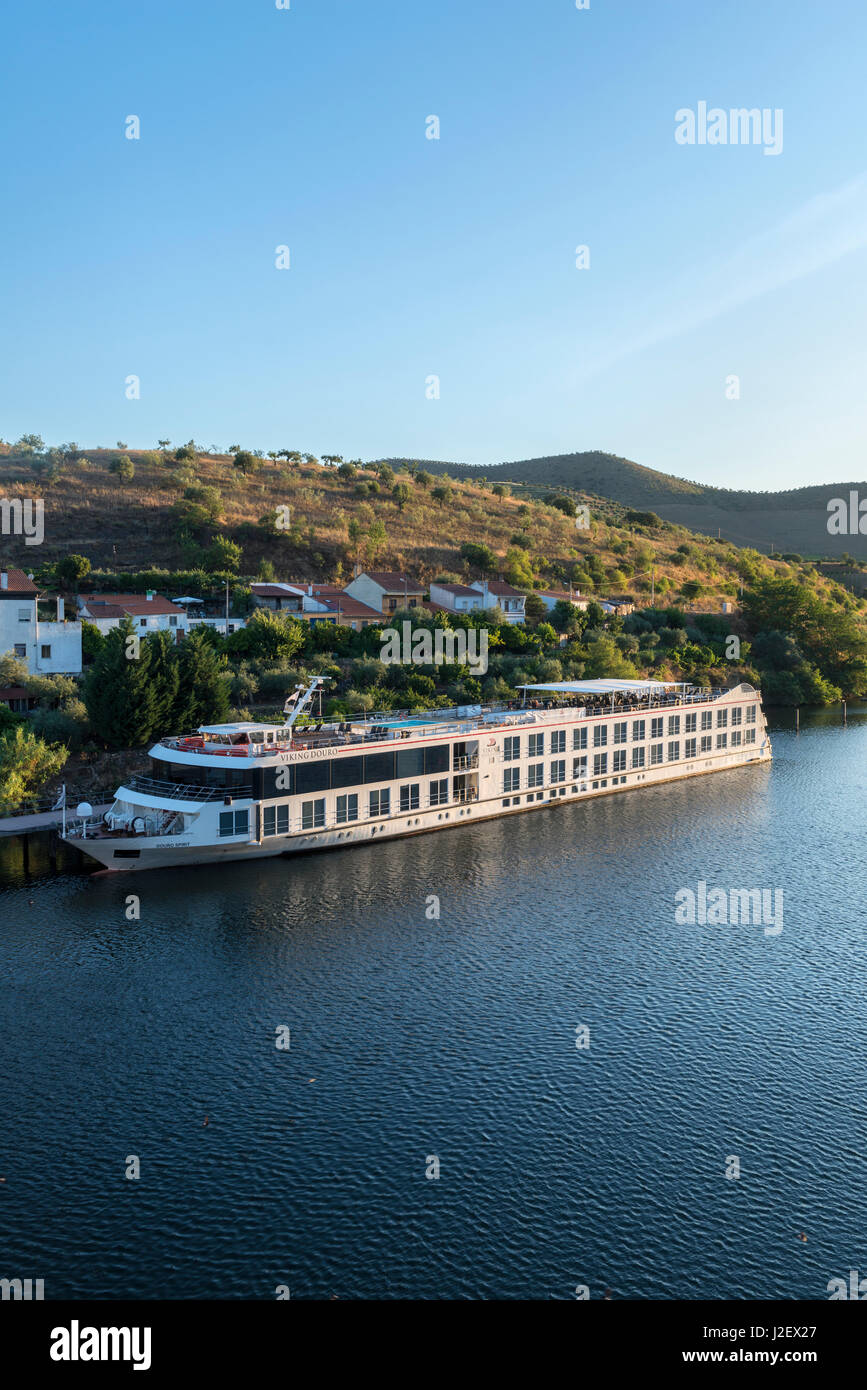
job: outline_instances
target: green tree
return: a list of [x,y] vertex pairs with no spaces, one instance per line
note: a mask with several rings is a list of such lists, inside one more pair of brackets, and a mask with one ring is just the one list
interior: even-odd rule
[[527,596],[525,602],[525,615],[531,627],[540,621],[546,615],[547,611],[546,605],[539,595],[532,590]]
[[205,568],[212,573],[237,573],[242,556],[242,549],[238,544],[223,536],[217,536],[205,554]]
[[307,635],[306,625],[288,615],[280,614],[267,609],[257,609],[248,620],[245,628],[237,630],[226,640],[226,650],[232,657],[239,656],[264,659],[288,659],[304,647]]
[[7,727],[0,736],[0,811],[9,814],[30,798],[36,797],[47,779],[61,771],[68,757],[68,749],[59,746],[47,744],[29,729],[20,724],[13,727]]
[[119,626],[108,633],[103,647],[93,661],[84,684],[84,701],[91,727],[96,737],[111,748],[135,748],[147,743],[156,731],[155,718],[158,703],[152,677],[152,650],[147,641],[140,641],[129,618],[125,618]]
[[177,704],[179,694],[180,672],[179,649],[169,631],[151,633],[144,642],[150,649],[150,670],[154,693],[153,727],[156,734],[173,732],[170,726]]
[[225,722],[229,711],[228,687],[223,672],[223,660],[206,639],[202,631],[193,631],[184,640],[178,649],[179,671],[179,690],[173,718],[174,729],[178,732],[192,731],[201,724]]
[[91,561],[86,557],[76,553],[70,553],[59,560],[56,565],[56,574],[58,583],[65,589],[77,591],[79,584],[91,572]]
[[398,506],[399,511],[403,512],[405,506],[410,496],[409,486],[403,482],[399,482],[394,485],[392,489],[392,495]]
[[135,467],[128,455],[121,455],[113,459],[110,465],[110,471],[115,474],[124,482],[131,481],[135,473]]

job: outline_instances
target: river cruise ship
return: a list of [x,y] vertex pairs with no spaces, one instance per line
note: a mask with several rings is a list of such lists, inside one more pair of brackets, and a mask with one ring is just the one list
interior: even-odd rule
[[195,735],[164,738],[150,750],[150,773],[127,780],[100,821],[85,807],[64,826],[63,837],[113,872],[274,856],[373,842],[531,811],[771,760],[771,749],[759,693],[747,683],[720,690],[651,681],[577,681],[522,686],[517,699],[504,705],[364,716],[339,722],[315,722],[307,712],[321,677],[287,700],[283,724],[235,723],[200,727]]

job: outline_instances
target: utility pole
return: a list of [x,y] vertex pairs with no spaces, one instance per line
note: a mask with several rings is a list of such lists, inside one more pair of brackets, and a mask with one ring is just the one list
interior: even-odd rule
[[652,587],[651,598],[651,607],[655,607],[655,566],[651,565],[651,583]]
[[224,636],[227,638],[229,634],[228,630],[229,626],[229,581],[227,577],[225,588],[225,621]]

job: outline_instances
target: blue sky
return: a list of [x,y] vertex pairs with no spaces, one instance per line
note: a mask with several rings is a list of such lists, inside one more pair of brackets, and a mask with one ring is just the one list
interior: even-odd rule
[[[403,455],[480,463],[599,448],[699,481],[763,489],[863,478],[867,367],[867,149],[863,100],[867,10],[853,0],[799,6],[788,0],[731,0],[724,6],[674,0],[593,0],[584,12],[570,0],[292,0],[288,11],[267,0],[80,0],[41,7],[18,2],[2,18],[4,203],[0,244],[0,436],[36,431],[50,441],[148,446],[158,438],[362,456]],[[758,146],[676,144],[675,112],[699,105],[783,109],[783,151],[774,157]],[[575,269],[575,246],[590,246],[590,268]],[[275,269],[277,246],[290,246],[291,269]],[[140,117],[140,140],[125,139],[127,116]],[[440,140],[425,139],[427,116],[440,117]],[[140,400],[125,398],[128,375],[140,377]],[[726,399],[726,379],[739,377],[740,399]],[[429,376],[440,377],[440,399],[425,397]]]

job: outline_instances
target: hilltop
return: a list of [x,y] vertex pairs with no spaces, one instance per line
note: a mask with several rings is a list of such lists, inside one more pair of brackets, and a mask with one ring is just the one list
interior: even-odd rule
[[[733,541],[736,545],[803,554],[815,558],[838,559],[846,553],[867,560],[867,535],[831,536],[827,529],[829,499],[848,498],[852,489],[867,499],[867,482],[842,482],[774,492],[728,489],[697,483],[646,467],[615,455],[594,450],[504,463],[485,468],[440,461],[417,461],[427,472],[465,478],[483,474],[489,482],[509,482],[531,495],[554,487],[596,494],[634,508],[651,508],[664,518],[693,530]],[[388,460],[392,467],[403,466],[405,460]]]
[[[573,584],[585,593],[633,593],[640,605],[649,602],[651,595],[718,611],[724,598],[734,598],[759,561],[727,542],[693,532],[677,522],[659,520],[661,504],[649,481],[642,492],[631,494],[629,504],[583,489],[543,489],[544,499],[524,489],[513,490],[474,471],[450,482],[433,476],[434,465],[401,473],[379,463],[365,466],[292,454],[287,459],[201,452],[185,445],[180,450],[51,450],[51,455],[10,453],[0,458],[0,497],[41,498],[44,504],[44,542],[31,548],[18,535],[3,538],[4,561],[33,571],[72,552],[85,555],[95,569],[117,573],[159,569],[236,574],[239,578],[349,579],[354,564],[409,570],[427,582],[441,574],[456,579],[479,573],[500,574],[525,588]],[[812,566],[794,561],[791,571],[815,586],[837,589],[817,574]],[[597,460],[586,476],[596,487],[611,485],[604,475],[606,455],[589,456]],[[575,500],[587,506],[590,518],[588,529],[580,529],[569,512]],[[647,475],[651,480],[665,476],[624,463],[622,476]],[[634,497],[657,504],[647,514],[631,505]],[[542,477],[544,461],[538,461],[534,476]],[[573,477],[565,463],[559,477]]]

